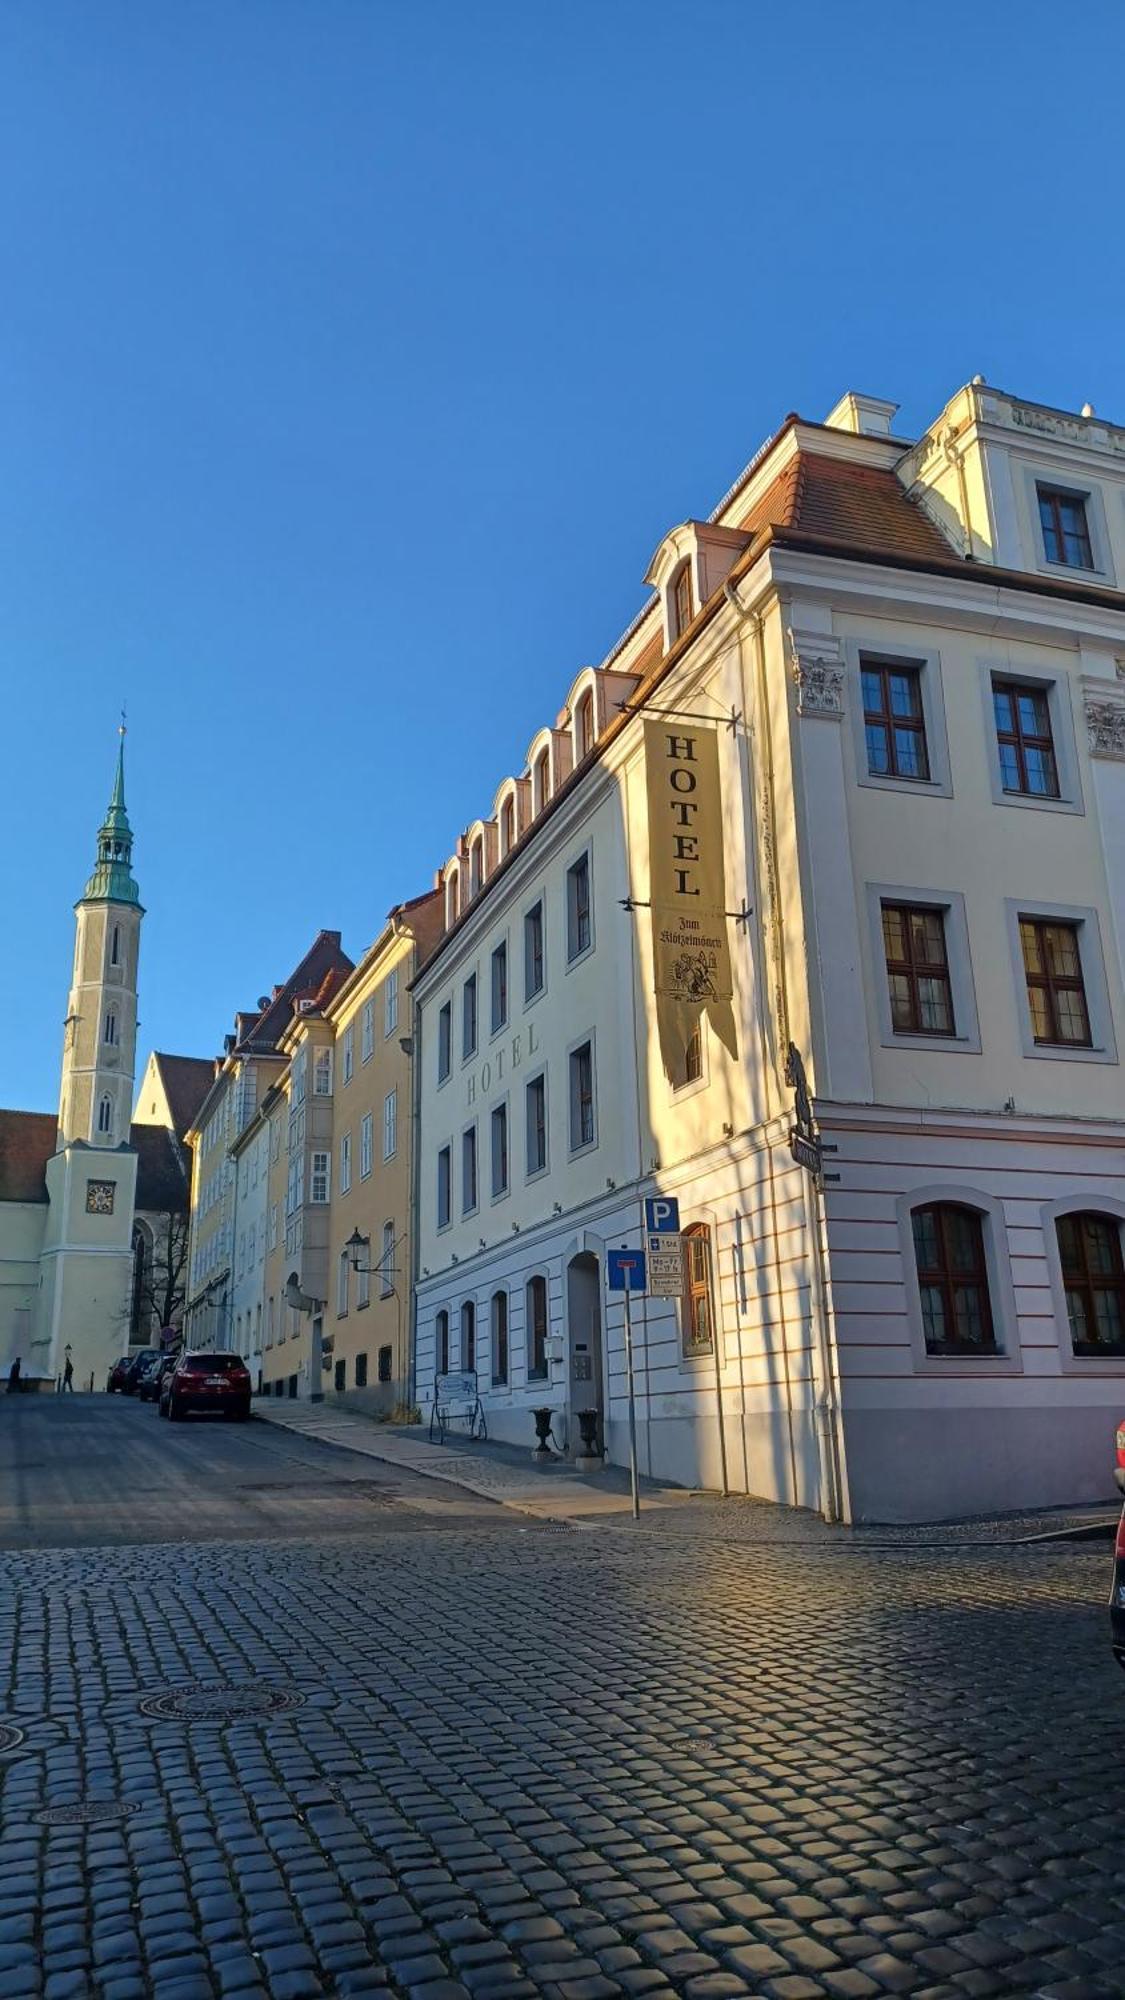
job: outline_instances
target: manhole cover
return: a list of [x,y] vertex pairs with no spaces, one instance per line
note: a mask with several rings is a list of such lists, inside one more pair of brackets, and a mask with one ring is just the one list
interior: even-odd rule
[[43,1808],[32,1816],[38,1824],[59,1826],[118,1821],[140,1810],[139,1802],[109,1800],[105,1801],[92,1800],[64,1804]]
[[262,1718],[301,1706],[306,1698],[297,1690],[275,1688],[260,1684],[234,1685],[219,1683],[200,1683],[145,1697],[139,1704],[141,1714],[163,1720],[210,1721],[221,1722]]
[[11,1750],[19,1746],[24,1740],[25,1731],[14,1725],[0,1723],[0,1753]]

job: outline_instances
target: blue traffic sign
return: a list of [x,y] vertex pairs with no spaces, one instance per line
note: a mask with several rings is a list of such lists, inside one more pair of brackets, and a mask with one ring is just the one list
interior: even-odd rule
[[646,1260],[644,1251],[640,1249],[609,1249],[607,1253],[607,1288],[616,1291],[644,1292],[646,1288]]
[[677,1198],[667,1197],[647,1197],[644,1201],[646,1234],[678,1234],[680,1230],[679,1206]]

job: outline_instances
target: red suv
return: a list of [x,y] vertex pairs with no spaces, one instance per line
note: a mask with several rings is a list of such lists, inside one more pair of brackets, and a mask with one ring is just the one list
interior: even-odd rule
[[241,1356],[227,1352],[192,1351],[182,1355],[164,1382],[160,1399],[160,1412],[176,1422],[194,1411],[217,1413],[247,1421],[250,1415],[252,1378]]

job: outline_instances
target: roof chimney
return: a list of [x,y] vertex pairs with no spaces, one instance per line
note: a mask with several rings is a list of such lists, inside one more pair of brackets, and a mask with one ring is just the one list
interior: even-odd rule
[[897,403],[848,391],[841,399],[825,419],[825,426],[857,434],[889,437],[892,433],[892,421],[899,407]]

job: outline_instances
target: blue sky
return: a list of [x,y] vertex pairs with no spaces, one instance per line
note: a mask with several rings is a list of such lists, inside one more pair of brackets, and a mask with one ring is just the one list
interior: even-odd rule
[[600,659],[640,604],[648,556],[670,524],[708,509],[790,408],[819,419],[848,386],[897,399],[910,433],[974,372],[1033,398],[1125,420],[1120,144],[1100,80],[1119,73],[1125,36],[1117,6],[805,4],[770,9],[741,0],[568,1],[362,0],[7,0],[0,12],[0,629],[5,716],[3,877],[11,1031],[0,1051],[0,1104],[54,1108],[73,919],[112,776],[118,706],[129,703],[129,800],[144,904],[140,1046],[211,1055],[239,1009],[286,975],[318,927],[338,927],[357,956],[393,902],[419,892],[588,661]]

